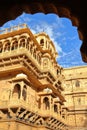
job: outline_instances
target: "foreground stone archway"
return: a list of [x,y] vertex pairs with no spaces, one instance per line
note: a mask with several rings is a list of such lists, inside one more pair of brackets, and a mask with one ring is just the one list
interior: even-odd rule
[[47,14],[50,13],[54,13],[58,15],[60,17],[65,17],[70,19],[72,23],[73,26],[77,26],[79,37],[83,42],[80,50],[81,52],[82,58],[84,62],[87,62],[87,43],[86,45],[87,37],[87,19],[85,14],[87,10],[85,5],[87,4],[81,0],[74,0],[76,1],[72,0],[44,0],[46,1],[42,0],[28,0],[30,1],[24,0],[26,1],[22,0],[21,1],[19,0],[13,0],[12,2],[10,1],[3,0],[2,2],[1,0],[0,7],[0,26],[1,26],[6,22],[10,20],[12,20],[14,19],[23,13],[23,12],[33,14],[40,12]]

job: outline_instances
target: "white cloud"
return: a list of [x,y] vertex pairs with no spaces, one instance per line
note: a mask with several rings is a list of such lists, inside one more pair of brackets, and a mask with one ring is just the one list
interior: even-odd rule
[[62,28],[66,27],[65,26],[63,23],[63,22],[62,18],[61,18],[57,16],[55,20],[55,24],[54,22],[55,27]]
[[67,39],[72,40],[74,40],[78,38],[75,36],[71,36],[73,37],[67,37]]
[[32,33],[35,33],[33,34],[44,31],[45,32],[49,35],[50,39],[52,40],[55,46],[56,50],[59,54],[60,51],[63,55],[64,53],[61,47],[57,41],[56,40],[56,35],[61,36],[59,35],[63,35],[59,32],[56,33],[54,27],[55,29],[54,24],[50,25],[45,22],[41,22],[41,24],[35,25],[32,27],[31,28]]

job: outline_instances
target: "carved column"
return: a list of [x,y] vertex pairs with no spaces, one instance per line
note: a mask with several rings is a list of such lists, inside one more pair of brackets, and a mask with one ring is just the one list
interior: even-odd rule
[[12,99],[13,95],[14,84],[12,82],[11,90],[10,101]]
[[36,57],[38,64],[39,62],[39,55],[40,51],[37,51],[36,53]]
[[28,47],[29,52],[30,52],[31,44],[30,40],[29,42]]
[[23,96],[22,96],[24,83],[22,80],[21,85],[21,90],[20,99],[23,100]]
[[41,99],[41,110],[44,110],[43,98],[42,96]]
[[10,43],[10,47],[9,51],[11,52],[11,38],[9,38]]
[[52,111],[52,115],[53,114],[52,107],[53,102],[51,97],[50,95],[49,99],[50,111],[50,115]]
[[28,86],[26,84],[26,103],[28,103]]

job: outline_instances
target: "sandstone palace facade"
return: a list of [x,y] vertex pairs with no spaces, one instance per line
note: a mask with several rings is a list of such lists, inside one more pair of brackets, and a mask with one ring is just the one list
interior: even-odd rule
[[[65,79],[63,83],[64,91],[64,96],[66,100],[65,105],[68,109],[68,116],[67,120],[69,124],[69,126],[74,126],[76,130],[87,130],[87,66],[81,66],[77,67],[69,68],[63,70],[63,73],[65,77]],[[73,129],[71,130],[75,129],[72,127],[71,128]]]
[[33,35],[29,28],[24,24],[16,26],[0,31],[0,130],[57,130],[73,130],[77,128],[80,130],[80,128],[86,128],[87,124],[87,80],[86,82],[87,77],[86,75],[87,71],[87,67],[83,67],[64,69],[60,66],[58,64],[56,60],[58,54],[57,53],[55,47],[53,43],[47,34],[43,32]]

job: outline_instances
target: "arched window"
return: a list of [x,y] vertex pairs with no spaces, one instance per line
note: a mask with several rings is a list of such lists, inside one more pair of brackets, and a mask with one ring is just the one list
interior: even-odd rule
[[26,93],[27,89],[25,85],[22,92],[23,99],[26,100]]
[[20,91],[21,88],[19,84],[16,84],[14,87],[13,92],[13,96],[14,98],[18,98],[19,100],[20,96],[21,90]]
[[45,110],[49,110],[50,109],[50,105],[48,97],[45,97],[43,100],[44,108]]
[[76,87],[80,87],[80,81],[76,80],[75,85]]
[[4,49],[4,51],[9,51],[10,49],[10,42],[8,40],[5,44]]
[[40,45],[43,46],[44,46],[44,39],[41,39],[40,41]]
[[57,76],[60,72],[57,68]]
[[18,42],[19,41],[15,40],[12,42],[12,45],[11,50],[17,49],[18,47]]
[[58,108],[56,104],[54,104],[54,112],[58,113]]
[[20,47],[25,47],[26,45],[26,39],[24,37],[20,38],[19,48]]

